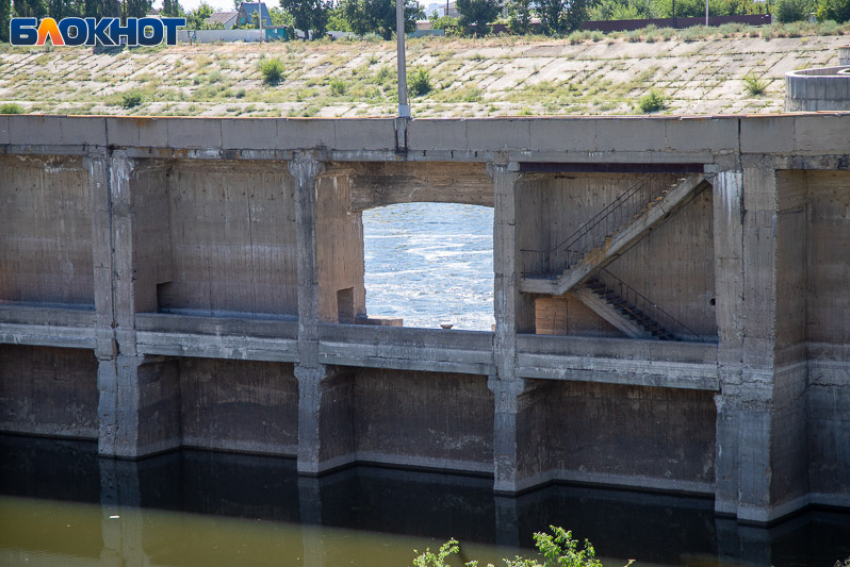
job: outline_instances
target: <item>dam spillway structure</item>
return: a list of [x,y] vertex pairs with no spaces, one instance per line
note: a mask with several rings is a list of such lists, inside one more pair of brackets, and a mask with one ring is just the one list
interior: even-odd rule
[[[755,523],[768,523],[812,504],[850,508],[850,182],[850,114],[820,115],[672,118],[330,119],[245,119],[0,116],[0,430],[19,434],[96,440],[101,456],[129,460],[186,447],[295,457],[299,474],[318,475],[356,462],[491,475],[496,493],[511,495],[554,481],[698,495],[714,498],[716,513]],[[411,201],[478,204],[494,208],[494,332],[409,328],[385,325],[365,310],[362,210]]]

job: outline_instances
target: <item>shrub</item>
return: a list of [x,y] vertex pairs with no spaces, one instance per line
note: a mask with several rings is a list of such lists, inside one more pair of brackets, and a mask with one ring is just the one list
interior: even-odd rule
[[752,96],[759,96],[764,94],[769,83],[765,80],[756,77],[754,73],[751,73],[744,77],[743,80],[746,91]]
[[343,80],[339,79],[332,79],[330,85],[331,93],[336,96],[345,96],[347,89],[347,85]]
[[663,94],[654,89],[650,89],[649,93],[640,99],[638,106],[642,113],[655,113],[665,108],[667,100]]
[[282,80],[284,76],[284,63],[278,58],[267,59],[263,58],[259,61],[258,66],[263,78],[263,83],[267,85],[274,86],[278,85]]
[[23,108],[19,105],[15,103],[6,103],[1,105],[0,106],[0,115],[5,114],[9,115],[10,114],[20,114],[24,113]]
[[130,109],[141,105],[144,100],[144,96],[142,92],[135,90],[131,90],[125,92],[121,94],[121,106],[126,109]]
[[412,96],[422,96],[430,92],[432,88],[430,75],[426,69],[422,68],[418,68],[411,76],[409,80],[409,89]]
[[782,23],[788,23],[802,20],[806,18],[808,11],[806,3],[802,0],[778,0],[775,9],[775,16],[778,21]]
[[[571,532],[559,527],[550,526],[553,533],[535,533],[534,538],[536,547],[543,558],[543,564],[537,559],[525,559],[521,557],[503,560],[506,567],[603,567],[596,557],[595,549],[589,541],[585,540],[583,549],[578,551],[578,541],[573,538]],[[451,539],[440,547],[438,553],[433,553],[428,549],[413,560],[414,567],[447,567],[446,559],[451,555],[459,553],[459,545],[456,539]],[[478,567],[478,562],[474,560],[466,563],[466,567]]]

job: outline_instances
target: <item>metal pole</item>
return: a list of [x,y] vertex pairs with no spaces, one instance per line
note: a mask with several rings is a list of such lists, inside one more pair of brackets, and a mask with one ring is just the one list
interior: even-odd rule
[[407,90],[406,64],[405,47],[405,19],[404,14],[405,0],[396,0],[397,40],[397,63],[398,85],[398,115],[402,118],[410,118],[410,107],[408,103]]
[[705,0],[705,26],[708,27],[709,25],[709,0]]

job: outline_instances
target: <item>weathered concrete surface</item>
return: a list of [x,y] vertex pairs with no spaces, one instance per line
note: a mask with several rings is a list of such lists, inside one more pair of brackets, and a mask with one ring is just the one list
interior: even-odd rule
[[850,63],[843,63],[847,66],[797,70],[786,73],[785,80],[785,112],[845,111],[850,110]]
[[[0,272],[0,343],[0,389],[16,399],[4,404],[2,430],[97,438],[103,455],[133,458],[186,445],[297,456],[301,473],[315,474],[356,461],[492,473],[496,491],[512,493],[552,480],[714,494],[716,511],[749,522],[768,522],[812,503],[850,504],[846,468],[850,455],[846,437],[850,331],[848,208],[850,204],[850,114],[761,117],[576,119],[273,121],[11,117],[0,120]],[[466,202],[494,206],[494,334],[360,325],[365,312],[360,211],[369,207],[415,200]],[[572,298],[545,300],[520,291],[520,277],[543,262],[523,251],[549,249],[644,174],[659,186],[696,167],[712,185],[608,267],[715,342],[687,343],[627,339]],[[80,389],[54,389],[77,413],[59,412],[49,396],[20,392],[18,376],[43,389],[48,372],[35,354],[60,352]]]
[[634,485],[649,488],[664,486],[668,490],[714,494],[715,411],[711,393],[674,389],[557,382],[548,385],[545,392],[540,394],[540,403],[548,405],[547,410],[538,410],[545,421],[546,445],[535,445],[535,458],[550,463],[547,468],[553,472],[554,478],[573,481],[596,482],[602,478],[618,479],[611,484]]
[[79,157],[19,157],[5,156],[0,159],[0,187],[6,188],[0,202],[0,298],[11,301],[33,301],[93,305],[91,212],[86,173],[82,170]]
[[222,450],[287,455],[296,455],[298,431],[298,383],[293,373],[293,364],[183,358],[177,361],[180,385],[180,428],[183,446]]
[[97,361],[91,350],[5,345],[0,345],[0,430],[59,437],[88,438],[96,437],[98,427]]

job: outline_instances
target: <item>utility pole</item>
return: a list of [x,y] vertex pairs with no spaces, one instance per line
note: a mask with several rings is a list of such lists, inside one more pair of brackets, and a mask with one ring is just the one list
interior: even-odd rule
[[402,118],[410,118],[410,108],[407,97],[406,63],[405,48],[405,0],[396,0],[397,38],[397,64],[398,86],[398,115]]

